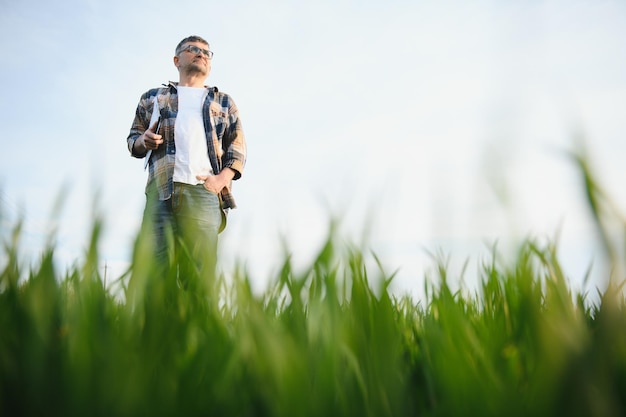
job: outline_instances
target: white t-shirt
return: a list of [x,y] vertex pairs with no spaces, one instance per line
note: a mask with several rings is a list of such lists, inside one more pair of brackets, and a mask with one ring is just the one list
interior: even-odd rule
[[178,85],[178,112],[176,118],[174,136],[176,149],[173,181],[195,185],[204,182],[197,179],[195,175],[212,175],[212,170],[208,154],[202,111],[203,105],[207,92],[206,88],[184,87]]

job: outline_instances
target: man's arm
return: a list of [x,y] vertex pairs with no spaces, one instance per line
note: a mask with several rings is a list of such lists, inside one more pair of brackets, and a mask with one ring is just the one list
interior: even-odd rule
[[240,178],[242,175],[246,160],[246,144],[237,107],[228,95],[228,119],[229,123],[222,139],[222,145],[224,149],[224,153],[222,156],[222,169],[217,175],[209,176],[197,176],[196,178],[203,181],[206,189],[215,193],[219,193],[225,188],[229,190],[231,182]]
[[240,178],[243,172],[247,157],[247,149],[241,121],[237,107],[231,99],[228,115],[229,123],[223,139],[223,143],[225,147],[222,159],[223,168],[230,168],[235,173],[232,179],[236,180]]
[[148,109],[151,108],[151,104],[155,97],[158,89],[153,89],[143,94],[140,99],[136,110],[135,115],[127,140],[127,146],[132,156],[138,158],[143,158],[149,149],[156,149],[163,141],[161,136],[154,133],[155,126],[148,126],[149,122],[148,117]]

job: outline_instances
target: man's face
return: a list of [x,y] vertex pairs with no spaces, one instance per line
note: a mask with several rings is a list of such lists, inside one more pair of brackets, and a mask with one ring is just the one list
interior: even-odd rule
[[[201,42],[196,41],[194,42],[188,42],[183,45],[178,55],[174,57],[174,63],[180,72],[193,73],[198,73],[205,76],[205,77],[209,75],[211,68],[211,59],[202,51],[208,51],[208,45]],[[193,47],[199,48],[194,50]]]

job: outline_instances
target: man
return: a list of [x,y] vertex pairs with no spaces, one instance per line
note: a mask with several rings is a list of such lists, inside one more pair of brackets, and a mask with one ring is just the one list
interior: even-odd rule
[[225,227],[227,210],[236,207],[230,190],[232,181],[241,177],[246,158],[246,145],[237,107],[230,96],[204,84],[210,72],[213,53],[207,41],[198,36],[191,36],[184,39],[177,45],[173,61],[179,72],[179,80],[148,91],[141,96],[127,141],[129,152],[135,158],[148,158],[149,171],[146,189],[147,202],[144,214],[144,225],[149,226],[154,240],[156,258],[160,261],[177,260],[179,277],[186,287],[194,284],[192,278],[198,274],[204,278],[215,272],[218,233]]

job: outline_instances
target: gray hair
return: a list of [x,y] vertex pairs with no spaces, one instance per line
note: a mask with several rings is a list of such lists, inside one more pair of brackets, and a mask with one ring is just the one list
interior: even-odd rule
[[175,55],[178,56],[182,50],[183,45],[190,42],[200,42],[205,44],[209,47],[209,43],[206,40],[199,36],[193,35],[187,37],[180,41],[175,50]]

